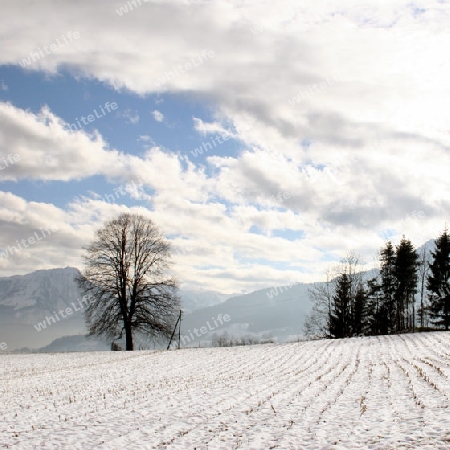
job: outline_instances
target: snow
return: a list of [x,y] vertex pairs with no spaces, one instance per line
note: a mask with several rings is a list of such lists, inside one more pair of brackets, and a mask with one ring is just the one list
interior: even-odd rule
[[1,355],[0,360],[0,448],[141,449],[346,449],[450,449],[450,332],[431,333],[227,348],[193,349],[164,352],[104,352],[26,355]]

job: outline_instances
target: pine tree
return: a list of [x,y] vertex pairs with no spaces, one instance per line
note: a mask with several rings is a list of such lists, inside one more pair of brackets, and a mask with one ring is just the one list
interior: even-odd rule
[[352,335],[359,336],[365,334],[366,328],[366,324],[367,302],[368,294],[364,288],[364,285],[361,283],[358,287],[358,289],[354,298],[354,305],[352,321]]
[[381,300],[380,287],[377,279],[374,278],[367,281],[367,315],[366,319],[368,332],[369,335],[376,335],[380,334],[379,329],[378,317],[380,306]]
[[396,280],[395,300],[396,320],[396,324],[395,328],[396,332],[401,332],[414,327],[415,315],[415,300],[414,296],[417,292],[417,286],[418,278],[417,274],[418,262],[419,257],[412,243],[403,236],[400,244],[396,247],[395,268],[394,273]]
[[[348,337],[352,335],[354,323],[353,320],[355,309],[355,299],[358,288],[363,282],[363,275],[360,269],[361,264],[359,258],[355,253],[351,252],[345,257],[341,259],[339,265],[334,268],[327,271],[327,279],[326,283],[316,284],[309,292],[310,297],[313,304],[311,312],[306,318],[304,325],[305,334],[311,337],[319,337],[334,338],[336,333],[340,337]],[[343,289],[343,283],[345,286],[345,300],[341,301],[342,299],[338,293],[338,289]],[[342,310],[342,303],[345,303],[345,308]],[[341,321],[345,315],[344,323]]]
[[349,276],[345,273],[338,278],[336,290],[333,300],[330,328],[331,335],[335,338],[342,338],[350,336],[351,328],[351,304],[352,300],[351,295],[351,281]]
[[396,317],[396,309],[395,294],[397,286],[397,279],[395,274],[396,256],[395,250],[391,241],[388,241],[380,253],[380,289],[382,296],[381,305],[380,303],[379,310],[378,319],[384,321],[380,323],[380,334],[387,334],[395,331]]
[[368,281],[367,292],[367,300],[366,317],[365,319],[368,335],[384,335],[389,334],[389,322],[388,313],[381,286],[379,282],[376,278],[374,278]]
[[435,242],[435,251],[431,252],[432,258],[432,262],[430,265],[430,273],[427,278],[427,288],[429,292],[430,308],[430,313],[431,321],[437,325],[445,327],[447,331],[450,326],[450,238],[447,227]]

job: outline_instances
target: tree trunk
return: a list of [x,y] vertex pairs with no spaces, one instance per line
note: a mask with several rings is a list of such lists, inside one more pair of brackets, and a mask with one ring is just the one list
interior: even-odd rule
[[420,269],[421,271],[421,291],[420,306],[421,304],[420,313],[420,323],[422,330],[424,326],[424,299],[425,285],[426,271],[427,273],[426,260],[425,247],[424,247],[422,260],[421,263],[422,264]]
[[126,330],[126,351],[133,351],[134,349],[133,337],[131,325],[130,324],[126,324],[125,326]]

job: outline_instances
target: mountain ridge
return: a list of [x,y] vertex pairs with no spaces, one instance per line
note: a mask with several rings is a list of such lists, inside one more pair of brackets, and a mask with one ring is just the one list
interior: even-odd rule
[[[276,340],[285,341],[302,334],[304,321],[310,309],[309,289],[319,283],[303,283],[299,282],[260,289],[250,293],[233,295],[202,289],[197,290],[189,289],[179,291],[182,302],[183,316],[181,335],[185,337],[183,342],[188,345],[200,345],[211,341],[214,334],[227,333],[233,337],[272,335]],[[79,312],[61,320],[51,320],[50,316],[56,317],[58,311],[69,307],[83,296],[73,279],[81,272],[75,267],[66,267],[47,270],[39,270],[26,274],[0,278],[0,342],[6,342],[9,349],[25,347],[33,348],[46,347],[55,340],[70,335],[79,335],[86,334],[86,327],[83,314]],[[416,249],[420,253],[424,248],[429,251],[435,240],[430,240]],[[227,322],[219,321],[226,315],[230,318]],[[46,327],[37,327],[43,321],[47,321]],[[377,269],[371,269],[371,276],[377,274]]]

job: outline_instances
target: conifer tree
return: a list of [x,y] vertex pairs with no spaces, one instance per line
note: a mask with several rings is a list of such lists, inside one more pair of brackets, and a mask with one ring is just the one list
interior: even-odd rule
[[391,241],[388,241],[380,253],[380,289],[382,296],[378,318],[380,321],[380,334],[387,334],[395,331],[396,308],[395,295],[398,281],[395,274],[396,256],[395,250]]
[[396,279],[395,302],[395,309],[396,313],[395,322],[395,331],[400,332],[414,328],[415,314],[415,300],[414,296],[417,292],[417,286],[418,278],[417,274],[418,262],[419,257],[412,243],[403,236],[400,244],[396,247],[395,264],[394,274]]
[[361,283],[358,287],[353,303],[354,305],[352,321],[352,335],[359,336],[365,334],[366,328],[366,320],[367,304],[368,294],[365,289],[363,284]]
[[348,275],[345,273],[338,278],[335,295],[333,297],[333,303],[330,327],[331,336],[335,338],[342,338],[350,336],[351,328],[351,300],[352,302],[351,293],[351,281]]
[[450,326],[450,238],[447,227],[435,242],[435,251],[431,253],[432,257],[432,261],[430,265],[430,273],[427,278],[427,288],[429,292],[430,308],[430,317],[432,322],[439,326],[443,326],[447,331]]
[[367,330],[369,335],[376,335],[380,334],[379,312],[382,298],[381,289],[377,278],[373,278],[367,281],[367,307],[366,322]]

